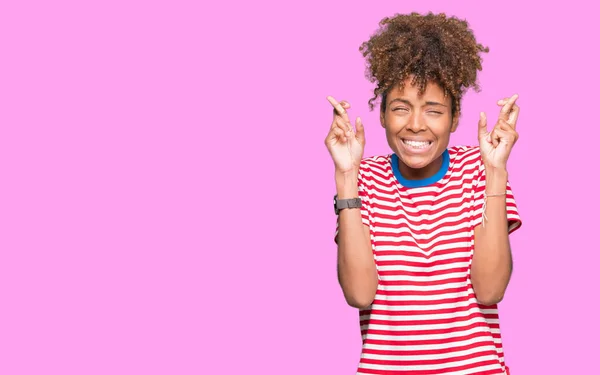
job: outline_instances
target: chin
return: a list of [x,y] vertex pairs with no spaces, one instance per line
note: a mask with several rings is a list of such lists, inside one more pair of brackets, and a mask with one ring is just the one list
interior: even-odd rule
[[406,166],[412,169],[421,169],[426,167],[433,162],[432,161],[431,157],[426,156],[422,156],[406,155],[400,152],[399,158]]

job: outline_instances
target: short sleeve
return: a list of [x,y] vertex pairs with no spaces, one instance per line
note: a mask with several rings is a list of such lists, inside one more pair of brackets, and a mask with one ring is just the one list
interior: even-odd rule
[[[361,215],[363,224],[370,227],[372,218],[371,197],[372,197],[371,192],[369,180],[369,174],[368,166],[362,161],[359,169],[358,180],[358,194],[361,199]],[[337,238],[339,231],[339,216],[336,216],[336,228],[335,233],[334,240],[337,244]]]
[[[483,219],[483,213],[484,195],[486,187],[486,183],[485,168],[482,162],[480,163],[478,176],[474,191],[474,227],[475,227],[481,224]],[[522,223],[517,207],[513,192],[509,182],[507,182],[506,195],[506,204],[509,234],[515,231],[521,227]]]

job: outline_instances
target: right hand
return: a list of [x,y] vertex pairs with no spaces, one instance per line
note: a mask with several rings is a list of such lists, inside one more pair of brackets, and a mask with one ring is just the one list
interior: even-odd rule
[[358,173],[360,162],[363,156],[365,142],[364,127],[360,118],[356,118],[356,131],[353,130],[347,112],[351,105],[345,101],[337,102],[332,96],[327,96],[328,100],[334,108],[333,121],[329,132],[325,140],[325,144],[335,164],[336,173],[346,174],[349,173]]

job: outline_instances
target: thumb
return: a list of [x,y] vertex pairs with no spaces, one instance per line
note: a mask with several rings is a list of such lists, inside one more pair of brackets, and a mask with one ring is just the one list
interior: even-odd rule
[[357,117],[356,122],[356,138],[361,145],[364,146],[365,144],[365,139],[364,126],[360,117]]
[[478,124],[478,131],[479,139],[480,141],[484,139],[488,135],[487,126],[487,118],[484,112],[480,112],[480,116]]

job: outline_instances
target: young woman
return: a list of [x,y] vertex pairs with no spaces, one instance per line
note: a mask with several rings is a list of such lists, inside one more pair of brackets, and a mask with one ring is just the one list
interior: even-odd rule
[[338,278],[347,303],[359,309],[363,345],[358,374],[507,374],[499,326],[497,304],[503,297],[513,270],[509,234],[522,225],[508,180],[507,160],[518,137],[516,126],[518,114],[517,95],[499,100],[500,112],[493,129],[488,131],[486,115],[481,112],[478,126],[479,146],[449,147],[449,138],[458,126],[462,96],[468,88],[477,89],[477,72],[481,70],[481,54],[489,50],[479,44],[465,21],[439,14],[413,14],[382,19],[379,30],[359,48],[367,60],[369,77],[376,85],[370,107],[380,97],[380,120],[392,154],[363,158],[366,131],[359,117],[353,130],[348,114],[349,103],[327,97],[334,109],[333,121],[325,142],[335,165],[336,196],[334,205],[337,214]]

